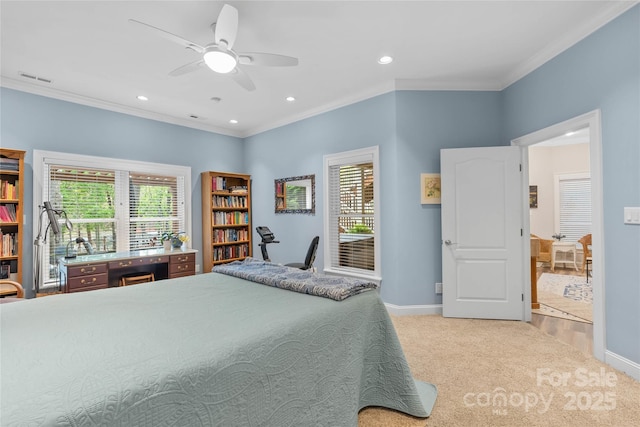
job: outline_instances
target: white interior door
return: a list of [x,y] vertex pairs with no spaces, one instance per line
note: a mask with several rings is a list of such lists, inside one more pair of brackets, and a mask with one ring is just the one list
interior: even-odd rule
[[519,147],[507,146],[441,150],[442,221],[443,317],[453,317],[524,320],[524,288],[525,276],[523,261],[524,241],[529,242],[528,236],[523,236],[523,189]]

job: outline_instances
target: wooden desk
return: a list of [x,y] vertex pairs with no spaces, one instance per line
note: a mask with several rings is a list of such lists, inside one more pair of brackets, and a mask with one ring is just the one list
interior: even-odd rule
[[120,277],[125,274],[138,273],[154,273],[156,280],[186,276],[195,274],[195,256],[198,251],[191,249],[180,249],[166,250],[159,248],[153,249],[125,252],[87,255],[69,259],[60,259],[59,264],[60,288],[64,293],[103,289],[109,287],[117,287]]

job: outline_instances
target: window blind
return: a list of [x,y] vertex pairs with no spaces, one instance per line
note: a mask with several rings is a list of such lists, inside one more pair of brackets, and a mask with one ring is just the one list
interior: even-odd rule
[[158,245],[163,232],[177,233],[184,230],[184,203],[183,192],[178,189],[183,187],[182,177],[155,175],[131,172],[129,176],[129,242],[130,250],[140,249]]
[[[116,174],[114,170],[78,167],[65,165],[50,164],[46,166],[48,179],[43,183],[44,200],[50,201],[53,208],[63,210],[72,225],[71,231],[64,225],[64,221],[60,220],[61,235],[56,238],[50,238],[45,250],[45,259],[49,259],[50,271],[49,279],[55,278],[55,268],[58,258],[66,255],[67,243],[76,238],[81,237],[90,243],[97,252],[114,252],[117,242],[115,212]],[[69,248],[81,254],[85,254],[85,247],[81,245]]]
[[375,232],[376,228],[374,210],[374,166],[372,161],[360,161],[362,162],[335,164],[329,166],[329,184],[330,238],[328,243],[331,245],[330,256],[331,267],[340,268],[371,271],[375,271]]
[[559,195],[559,228],[560,234],[566,235],[566,241],[576,242],[583,236],[591,233],[591,226],[592,222],[591,213],[592,208],[591,195],[591,183],[590,178],[564,179],[561,178],[558,183]]

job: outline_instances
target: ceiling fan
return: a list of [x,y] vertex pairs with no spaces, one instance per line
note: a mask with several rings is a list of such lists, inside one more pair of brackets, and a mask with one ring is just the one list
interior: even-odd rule
[[132,19],[128,19],[132,23],[153,30],[159,35],[201,54],[203,58],[182,66],[170,72],[170,76],[179,76],[197,70],[204,64],[217,73],[227,74],[242,87],[250,91],[255,90],[255,85],[248,75],[241,70],[240,65],[279,66],[294,66],[298,65],[298,59],[293,57],[268,53],[246,52],[237,52],[232,49],[236,38],[238,27],[238,10],[232,6],[225,4],[221,10],[216,21],[211,26],[214,36],[214,42],[203,46],[148,24]]

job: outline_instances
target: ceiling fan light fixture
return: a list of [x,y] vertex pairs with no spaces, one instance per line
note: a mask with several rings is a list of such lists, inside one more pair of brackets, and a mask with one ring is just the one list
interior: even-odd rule
[[203,58],[207,66],[215,72],[225,74],[234,70],[237,64],[237,58],[232,53],[217,46],[210,46],[206,48]]

